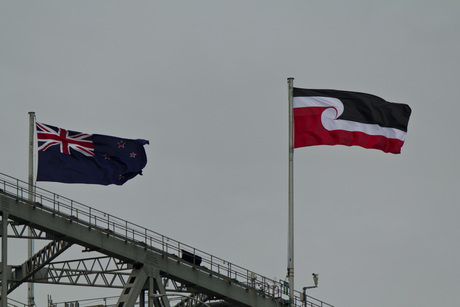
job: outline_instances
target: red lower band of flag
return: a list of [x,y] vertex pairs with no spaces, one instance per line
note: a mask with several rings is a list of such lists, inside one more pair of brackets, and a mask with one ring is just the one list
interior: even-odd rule
[[402,140],[390,138],[380,135],[371,135],[356,131],[332,130],[326,130],[321,123],[321,115],[325,108],[294,108],[294,148],[321,145],[334,145],[359,146],[364,148],[381,150],[385,152],[397,154],[401,152],[401,148],[404,143]]

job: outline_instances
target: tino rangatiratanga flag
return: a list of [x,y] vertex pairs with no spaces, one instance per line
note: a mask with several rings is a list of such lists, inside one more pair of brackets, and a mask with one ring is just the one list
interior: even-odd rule
[[358,146],[381,150],[385,152],[399,154],[405,141],[411,109],[408,105],[388,102],[381,98],[370,94],[354,92],[324,89],[307,89],[293,88],[294,148],[319,145],[335,145]]
[[69,183],[79,183],[107,185],[112,184],[121,185],[141,173],[147,162],[144,145],[150,143],[146,140],[140,139],[131,139],[95,134],[88,134],[64,129],[41,123],[36,123],[38,144],[38,162],[37,181],[47,181]]

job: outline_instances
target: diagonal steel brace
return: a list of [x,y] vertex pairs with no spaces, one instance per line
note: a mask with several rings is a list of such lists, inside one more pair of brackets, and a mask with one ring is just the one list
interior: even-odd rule
[[63,240],[54,240],[44,247],[25,262],[14,270],[12,272],[12,281],[9,285],[8,289],[8,293],[12,292],[12,291],[18,287],[23,283],[27,281],[38,271],[48,264],[57,257],[70,247],[73,244]]

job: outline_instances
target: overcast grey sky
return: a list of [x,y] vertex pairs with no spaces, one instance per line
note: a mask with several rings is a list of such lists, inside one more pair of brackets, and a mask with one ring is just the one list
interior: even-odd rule
[[[294,77],[295,87],[340,89],[372,93],[390,101],[409,104],[413,111],[401,156],[356,147],[328,146],[302,148],[295,150],[295,289],[312,285],[311,272],[320,273],[320,287],[309,294],[336,306],[458,306],[460,280],[459,165],[460,142],[457,116],[460,112],[460,2],[455,0],[323,1],[32,1],[5,0],[0,3],[0,102],[1,172],[27,181],[28,111],[36,111],[37,121],[77,131],[151,140],[147,150],[148,162],[143,174],[120,187],[39,183],[39,186],[146,227],[271,278],[285,279],[287,260],[287,153],[287,77]],[[48,293],[57,301],[116,294],[120,291],[72,289],[68,287],[36,285],[36,304],[44,307]],[[26,260],[19,246],[9,257],[18,264]],[[10,296],[25,302],[24,285]]]

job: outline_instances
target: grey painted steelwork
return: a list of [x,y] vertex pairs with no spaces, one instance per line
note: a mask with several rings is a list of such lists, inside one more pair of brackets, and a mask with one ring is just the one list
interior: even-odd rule
[[12,279],[16,281],[9,283],[7,288],[9,293],[18,287],[24,282],[26,281],[46,265],[61,254],[71,246],[71,243],[63,240],[58,241],[54,240],[47,245],[34,255],[30,258],[23,264],[12,271]]
[[95,257],[75,260],[61,261],[54,261],[38,272],[34,278],[34,283],[44,283],[66,285],[72,285],[98,287],[123,288],[127,281],[131,271],[133,270],[133,266],[123,262],[118,261],[118,259],[111,257],[104,256],[102,257]]
[[18,223],[13,221],[9,221],[8,226],[11,231],[8,231],[8,237],[15,238],[31,239],[35,239],[52,240],[54,237],[48,235],[46,232],[38,230],[34,228],[27,225]]
[[[259,306],[276,307],[285,306],[287,301],[283,292],[283,284],[260,275],[202,251],[127,221],[42,189],[34,189],[35,202],[31,203],[27,198],[29,191],[26,183],[0,173],[0,213],[9,213],[10,224],[31,225],[38,233],[45,232],[48,238],[54,237],[71,244],[76,244],[114,258],[132,267],[131,273],[142,279],[128,290],[126,279],[122,279],[123,287],[122,293],[134,293],[124,298],[120,295],[119,306],[131,306],[131,302],[147,289],[150,297],[154,292],[165,294],[165,290],[162,280],[177,284],[182,291],[205,295],[211,299],[224,301],[234,306]],[[307,306],[332,306],[312,297],[307,297],[308,301]],[[49,275],[49,268],[44,271],[42,265],[36,282],[44,282],[43,275]],[[305,302],[300,300],[300,292],[296,292],[293,306],[305,306]],[[154,303],[149,299],[149,306]],[[82,275],[92,273],[88,271]],[[163,306],[168,303],[162,302]]]

